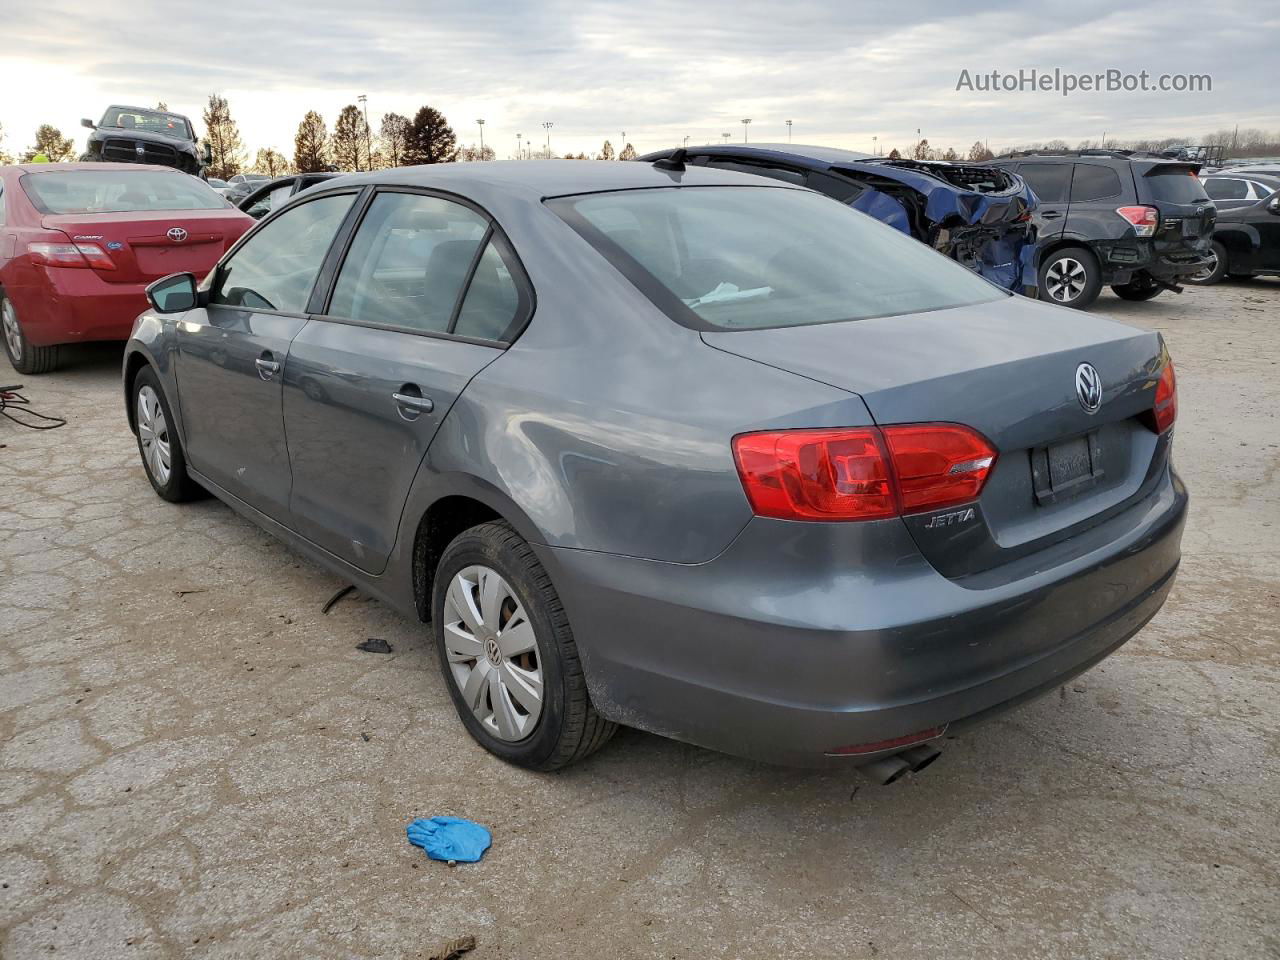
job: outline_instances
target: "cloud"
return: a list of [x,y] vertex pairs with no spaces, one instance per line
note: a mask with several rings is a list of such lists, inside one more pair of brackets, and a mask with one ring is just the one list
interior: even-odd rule
[[[752,117],[752,139],[785,139],[784,120],[794,120],[796,140],[868,149],[873,134],[881,146],[907,145],[918,127],[933,144],[966,145],[985,138],[994,146],[1053,139],[1199,134],[1231,125],[1276,127],[1273,56],[1280,15],[1232,1],[1211,8],[1181,0],[1116,5],[1110,0],[1081,0],[1053,13],[1022,3],[876,0],[860,3],[626,0],[422,4],[401,0],[280,0],[272,5],[233,0],[211,6],[143,0],[125,7],[70,0],[56,10],[30,3],[6,11],[6,48],[21,57],[0,64],[0,80],[7,90],[26,89],[39,76],[40,98],[6,97],[0,113],[11,153],[25,146],[38,123],[51,122],[69,133],[81,116],[96,116],[109,102],[157,102],[196,116],[211,91],[227,95],[248,147],[271,145],[290,151],[296,126],[306,109],[316,108],[330,121],[360,93],[368,94],[371,116],[432,103],[448,116],[464,142],[476,139],[475,118],[486,118],[485,137],[503,155],[513,149],[517,131],[541,143],[543,121],[552,121],[554,147],[589,151],[625,132],[639,149],[742,135],[741,117]],[[1208,73],[1214,78],[1210,93],[1080,93],[1066,98],[1050,93],[967,93],[954,90],[960,73],[1033,68],[1088,73],[1110,69]]]

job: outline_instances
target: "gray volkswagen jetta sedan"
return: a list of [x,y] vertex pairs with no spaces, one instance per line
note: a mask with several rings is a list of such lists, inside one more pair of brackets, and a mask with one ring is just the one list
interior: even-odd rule
[[1169,463],[1176,399],[1173,365],[1158,334],[1010,295],[908,237],[817,193],[759,177],[690,167],[673,158],[653,164],[568,161],[452,164],[348,176],[301,194],[250,231],[200,284],[188,274],[157,281],[125,351],[124,393],[146,473],[159,496],[178,502],[206,491],[402,614],[430,623],[442,672],[464,726],[481,745],[504,760],[546,771],[597,750],[620,723],[743,756],[793,764],[851,763],[885,782],[934,758],[941,735],[1051,689],[1114,651],[1157,613],[1173,582],[1188,495]]

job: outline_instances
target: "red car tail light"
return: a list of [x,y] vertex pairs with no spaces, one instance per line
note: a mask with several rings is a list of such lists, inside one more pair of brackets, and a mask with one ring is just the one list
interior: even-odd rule
[[772,431],[739,435],[732,440],[735,460],[750,506],[757,515],[786,520],[845,521],[880,519],[966,502],[978,497],[997,455],[995,450],[977,431],[955,424],[923,424],[829,430]]
[[1159,223],[1159,213],[1156,208],[1149,206],[1126,206],[1117,209],[1116,212],[1134,227],[1136,236],[1141,237],[1149,237],[1153,235]]
[[116,270],[115,264],[101,247],[93,243],[32,242],[27,245],[27,252],[32,262],[42,265],[69,268],[91,268],[105,270]]
[[996,458],[996,450],[977,432],[967,427],[949,424],[885,426],[884,432],[899,485],[903,513],[921,512],[976,499],[983,487]]
[[1156,389],[1153,411],[1157,432],[1163,433],[1174,425],[1177,412],[1177,398],[1176,377],[1172,360],[1168,360],[1160,376]]

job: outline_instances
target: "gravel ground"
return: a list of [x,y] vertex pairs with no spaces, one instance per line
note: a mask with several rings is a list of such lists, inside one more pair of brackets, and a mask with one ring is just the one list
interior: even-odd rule
[[[340,583],[213,501],[178,507],[157,499],[144,479],[120,403],[118,346],[81,347],[63,372],[25,379],[35,407],[68,417],[67,428],[38,435],[0,421],[0,945],[4,957],[429,957],[445,939],[474,934],[477,957],[1143,958],[1280,957],[1280,477],[1280,282],[1253,280],[1132,305],[1106,294],[1098,310],[1165,333],[1179,368],[1180,406],[1176,461],[1194,496],[1179,580],[1162,614],[1114,657],[1046,699],[950,741],[941,762],[887,789],[862,785],[854,771],[800,772],[757,765],[627,730],[598,756],[556,776],[505,767],[474,745],[456,720],[423,629],[358,596],[319,612]],[[481,864],[446,868],[405,843],[404,825],[416,815],[467,815],[492,827],[495,844]],[[368,636],[388,639],[391,657],[355,651]],[[0,360],[0,382],[16,379]]]

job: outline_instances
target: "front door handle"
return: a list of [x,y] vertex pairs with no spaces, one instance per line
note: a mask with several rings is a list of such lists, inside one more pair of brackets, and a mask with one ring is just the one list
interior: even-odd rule
[[398,404],[401,416],[407,419],[414,419],[422,413],[431,412],[435,405],[430,398],[419,395],[408,394],[400,392],[392,393],[393,400]]
[[1041,213],[1042,218],[1048,220],[1061,218],[1063,214],[1059,211],[1045,211]]
[[270,380],[275,374],[279,372],[281,366],[279,362],[268,359],[269,355],[255,359],[255,362],[260,378],[264,380]]

